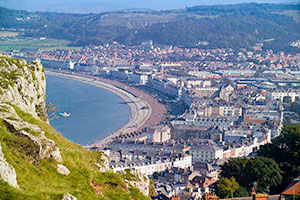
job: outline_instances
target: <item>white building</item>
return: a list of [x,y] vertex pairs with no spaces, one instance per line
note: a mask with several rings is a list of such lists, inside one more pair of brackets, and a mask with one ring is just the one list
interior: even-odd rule
[[223,116],[242,116],[242,108],[240,108],[233,106],[223,106]]
[[151,175],[155,172],[160,172],[172,167],[182,168],[183,169],[192,166],[192,156],[188,155],[184,155],[183,157],[179,157],[172,159],[161,159],[154,161],[136,161],[126,164],[115,164],[111,165],[111,169],[112,168],[114,172],[123,171],[126,169],[134,169],[139,172],[147,175]]
[[166,142],[171,139],[171,129],[166,125],[161,125],[151,128],[147,131],[143,133],[147,138],[155,143],[161,143]]
[[136,73],[136,72],[131,75],[131,80],[136,83],[142,85],[146,85],[148,81],[148,74],[140,73]]
[[185,121],[177,120],[172,121],[174,125],[175,124],[183,125],[194,126],[218,126],[224,128],[228,127],[232,125],[233,125],[233,121],[231,119],[223,118],[197,118],[195,119],[186,119]]
[[297,96],[299,99],[300,93],[299,91],[291,90],[276,90],[274,91],[268,92],[267,95],[268,98],[273,101],[274,100],[280,100],[282,103],[284,99],[284,97],[290,96],[293,103],[296,99]]
[[74,64],[70,59],[69,65],[69,69],[72,70],[74,70],[74,66],[75,62]]
[[199,145],[191,147],[190,152],[191,156],[192,154],[193,162],[204,162],[216,159],[221,159],[223,154],[223,149],[220,148],[212,145],[213,144],[199,144]]

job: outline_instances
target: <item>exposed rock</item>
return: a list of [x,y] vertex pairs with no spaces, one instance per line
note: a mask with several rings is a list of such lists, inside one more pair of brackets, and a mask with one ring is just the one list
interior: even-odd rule
[[[43,132],[39,126],[30,123],[35,123],[28,120],[26,115],[20,115],[19,108],[24,112],[29,114],[39,120],[46,120],[47,115],[45,112],[46,108],[45,101],[45,91],[46,85],[44,73],[41,64],[37,62],[32,64],[27,65],[25,61],[1,57],[0,54],[0,112],[1,126],[5,131],[3,142],[7,142],[7,146],[25,154],[21,154],[24,158],[23,162],[31,162],[31,164],[40,164],[39,159],[54,158],[58,173],[68,176],[70,174],[70,170],[62,164],[62,157],[59,149],[53,140],[47,138],[45,132]],[[15,169],[6,161],[0,143],[0,179],[4,180],[14,187],[18,189],[17,176]],[[149,191],[149,178],[133,171],[132,173],[138,177],[126,181],[127,187],[133,186],[139,189],[143,194],[148,195]],[[95,163],[101,172],[109,171],[109,164],[108,157],[104,154],[102,154],[100,163]],[[101,186],[94,182],[93,186],[96,190],[98,195],[104,197],[101,191]],[[78,200],[72,195],[68,193],[63,196],[63,200]],[[22,185],[26,183],[20,180],[18,184]],[[129,193],[128,189],[126,192]]]
[[6,160],[2,151],[2,147],[0,142],[0,178],[4,181],[8,183],[10,185],[16,188],[20,188],[19,187],[17,183],[17,176],[15,170]]
[[1,83],[2,81],[1,88],[0,102],[8,102],[18,107],[25,112],[30,114],[37,118],[38,118],[45,114],[42,111],[45,106],[45,96],[46,82],[42,66],[39,62],[35,62],[28,65],[25,60],[20,60],[0,57],[1,64],[0,73],[9,74],[6,76],[2,76]]
[[68,193],[66,194],[65,194],[62,200],[77,200],[77,198],[72,195]]
[[37,126],[32,124],[30,124],[24,121],[19,118],[15,120],[10,119],[6,118],[5,117],[4,122],[11,132],[16,132],[23,129],[29,129],[34,132],[42,134],[42,133],[41,129]]
[[62,162],[62,158],[59,149],[56,145],[53,140],[46,138],[45,134],[38,126],[30,124],[26,122],[25,122],[18,117],[18,118],[14,120],[5,118],[3,120],[8,129],[13,133],[22,136],[29,138],[36,145],[39,147],[39,158],[42,159],[52,157],[58,162]]
[[102,197],[104,197],[103,193],[101,192],[102,186],[97,184],[98,183],[92,182],[90,184],[95,190],[97,194],[98,195]]
[[70,173],[69,169],[65,166],[61,164],[57,164],[57,171],[61,174],[68,176]]
[[12,119],[12,118],[21,120],[21,119],[17,114],[14,108],[11,106],[5,103],[0,103],[0,118],[8,118]]
[[50,154],[50,156],[54,158],[56,161],[61,163],[63,161],[62,158],[60,151],[58,147],[56,147]]
[[[127,187],[131,185],[139,189],[141,193],[142,193],[146,196],[150,195],[149,194],[149,188],[150,182],[149,178],[145,175],[133,169],[130,170],[130,172],[138,179],[134,180],[126,180],[125,178],[125,181],[127,185]],[[125,170],[124,172],[120,172],[122,173],[126,173]]]
[[59,149],[54,142],[46,137],[44,132],[37,126],[26,122],[20,118],[11,104],[17,107],[36,118],[46,119],[45,106],[45,96],[46,82],[42,65],[38,62],[34,62],[28,65],[25,60],[7,58],[7,57],[0,57],[0,61],[1,65],[0,70],[0,81],[0,102],[7,102],[5,103],[0,103],[0,117],[4,122],[9,131],[14,134],[29,138],[36,146],[37,144],[39,150],[38,155],[40,159],[52,157],[58,162],[62,162],[62,160]]
[[104,153],[102,154],[100,160],[101,158],[101,163],[94,163],[98,168],[99,166],[99,171],[102,172],[104,172],[110,169],[109,164],[108,156]]

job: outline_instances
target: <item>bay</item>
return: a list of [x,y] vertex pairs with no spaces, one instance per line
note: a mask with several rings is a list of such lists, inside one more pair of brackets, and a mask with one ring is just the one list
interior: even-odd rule
[[77,81],[60,77],[50,75],[46,75],[47,85],[46,93],[47,93],[46,103],[53,103],[58,109],[57,114],[65,112],[71,113],[70,117],[65,117],[61,116],[57,119],[52,119],[50,123],[54,129],[62,134],[66,138],[80,145],[86,145],[101,139],[118,130],[129,121],[130,115],[130,109],[128,105],[124,104],[124,100],[115,94],[111,92],[98,87]]

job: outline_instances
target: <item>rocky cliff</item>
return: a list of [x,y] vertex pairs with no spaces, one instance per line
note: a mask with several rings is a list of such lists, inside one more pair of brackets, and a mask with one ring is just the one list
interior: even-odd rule
[[45,96],[46,82],[43,68],[39,62],[35,62],[28,64],[23,60],[4,57],[0,55],[0,199],[117,199],[147,199],[149,182],[148,178],[141,178],[141,175],[116,174],[108,169],[106,157],[100,152],[91,152],[67,140],[52,129],[48,122],[45,100]]
[[23,111],[30,114],[36,118],[39,117],[46,118],[45,107],[45,100],[46,82],[45,77],[44,70],[42,66],[39,62],[35,62],[28,64],[24,60],[0,57],[0,81],[0,102],[8,102],[13,105],[18,107]]

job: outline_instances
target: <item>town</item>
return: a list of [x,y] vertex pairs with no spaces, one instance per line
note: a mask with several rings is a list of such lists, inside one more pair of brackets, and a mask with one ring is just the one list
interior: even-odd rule
[[71,73],[76,72],[118,81],[141,90],[154,97],[168,109],[164,120],[155,126],[147,127],[137,131],[122,133],[103,146],[95,146],[90,149],[105,152],[109,159],[108,165],[115,173],[129,169],[135,170],[150,177],[154,184],[157,197],[168,199],[178,196],[182,199],[192,197],[199,200],[205,195],[214,193],[214,185],[220,177],[220,166],[230,159],[241,157],[253,157],[262,145],[269,143],[279,135],[284,123],[294,124],[300,122],[299,113],[295,107],[299,107],[300,89],[300,53],[273,52],[272,50],[264,50],[261,43],[257,44],[250,49],[214,49],[186,48],[171,46],[154,45],[152,41],[143,42],[140,46],[127,46],[116,43],[99,46],[88,46],[75,50],[15,50],[6,54],[27,59],[40,59],[45,68]]

